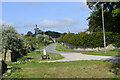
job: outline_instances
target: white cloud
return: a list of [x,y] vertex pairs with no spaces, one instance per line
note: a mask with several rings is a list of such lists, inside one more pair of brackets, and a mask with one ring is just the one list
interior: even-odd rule
[[38,25],[40,26],[47,27],[62,27],[71,26],[77,23],[77,21],[71,18],[64,18],[66,19],[58,20],[45,20],[41,21]]

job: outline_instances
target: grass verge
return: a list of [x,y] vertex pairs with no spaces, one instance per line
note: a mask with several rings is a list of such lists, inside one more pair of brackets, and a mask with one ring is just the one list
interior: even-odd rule
[[35,62],[23,64],[19,65],[20,69],[17,70],[10,75],[6,77],[8,78],[113,78],[115,76],[114,73],[113,73],[109,71],[110,67],[112,64],[113,63],[102,61],[95,61],[93,60],[89,61],[85,60],[87,61],[75,61],[63,62],[47,63],[37,63]]
[[111,50],[109,52],[105,53],[102,51],[80,51],[68,49],[66,49],[58,43],[55,45],[57,45],[55,49],[55,50],[59,51],[68,52],[74,52],[86,54],[91,55],[95,55],[108,56],[120,56],[120,53],[117,52],[120,51],[119,49]]
[[[6,74],[8,75],[7,76],[3,76],[3,78],[9,78],[10,76],[10,79],[12,74],[13,75],[15,76],[12,76],[12,78],[18,78],[16,77],[21,78],[25,75],[19,74],[21,73],[16,73],[16,71],[20,71],[23,69],[19,66],[26,64],[34,64],[35,63],[40,64],[37,62],[39,61],[43,61],[41,57],[41,54],[42,56],[43,52],[32,52],[30,53],[29,53],[25,56],[21,58],[18,59],[17,62],[4,62],[8,65],[6,66],[12,66],[11,72]],[[43,60],[45,61],[52,60],[56,60],[64,58],[64,57],[59,54],[55,53],[46,53],[49,54],[50,59]],[[40,66],[41,65],[39,65],[39,66]],[[26,71],[26,73],[27,73],[27,72]]]

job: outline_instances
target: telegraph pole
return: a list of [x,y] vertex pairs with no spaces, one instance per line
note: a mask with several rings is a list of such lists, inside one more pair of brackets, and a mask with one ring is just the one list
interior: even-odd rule
[[[106,54],[106,45],[105,34],[104,21],[104,13],[103,8],[103,4],[101,4],[101,6],[102,12],[101,10],[102,14],[102,22],[103,28],[103,32],[104,44],[104,50]],[[98,2],[93,6],[95,6],[100,2]]]
[[106,54],[106,45],[105,34],[104,21],[104,15],[103,8],[103,4],[101,5],[102,11],[102,20],[103,28],[103,32],[104,44],[104,50]]

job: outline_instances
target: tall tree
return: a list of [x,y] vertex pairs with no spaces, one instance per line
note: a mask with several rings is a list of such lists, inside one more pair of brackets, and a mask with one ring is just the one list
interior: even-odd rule
[[[120,24],[119,25],[120,17],[120,2],[99,2],[98,4],[95,3],[97,2],[87,2],[88,7],[92,10],[91,14],[90,15],[87,20],[88,20],[89,24],[89,31],[98,32],[96,31],[101,31],[102,29],[102,17],[101,8],[101,4],[103,4],[104,15],[105,23],[105,31],[111,32],[115,32],[120,33],[120,26],[119,28]],[[97,5],[95,6],[94,7],[95,4]]]

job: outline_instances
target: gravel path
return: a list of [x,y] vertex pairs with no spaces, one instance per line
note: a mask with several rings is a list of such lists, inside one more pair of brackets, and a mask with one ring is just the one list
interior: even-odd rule
[[80,53],[70,52],[63,52],[57,51],[55,50],[56,44],[53,44],[47,47],[42,50],[39,51],[43,51],[44,49],[48,51],[47,52],[57,53],[61,54],[64,58],[59,60],[47,61],[39,61],[40,63],[43,62],[56,62],[69,61],[83,60],[103,60],[112,62],[116,63],[120,63],[120,57],[110,56],[102,56],[92,55],[88,55]]

